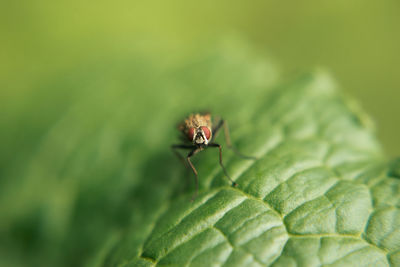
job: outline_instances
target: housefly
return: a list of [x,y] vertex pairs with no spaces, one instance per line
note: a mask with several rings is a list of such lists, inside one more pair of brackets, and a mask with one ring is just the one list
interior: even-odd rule
[[[232,146],[229,133],[228,125],[226,121],[222,119],[218,119],[215,124],[212,122],[211,113],[196,113],[188,116],[184,121],[179,124],[178,128],[183,136],[183,143],[172,145],[172,148],[176,155],[186,164],[187,163],[192,170],[195,176],[196,191],[193,196],[192,200],[195,199],[198,193],[198,172],[191,161],[191,157],[203,150],[210,147],[219,149],[219,163],[224,172],[225,175],[234,188],[238,184],[232,180],[225,167],[222,160],[222,146],[214,141],[216,136],[222,127],[224,130],[227,147],[231,149],[240,157],[247,159],[255,159],[255,157],[246,156],[240,153],[236,148]],[[177,150],[179,149],[189,150],[185,160]]]

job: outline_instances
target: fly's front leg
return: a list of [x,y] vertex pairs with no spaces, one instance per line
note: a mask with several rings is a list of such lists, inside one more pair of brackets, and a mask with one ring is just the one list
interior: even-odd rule
[[186,189],[189,188],[191,180],[189,180],[190,168],[189,168],[190,166],[186,160],[178,150],[188,150],[188,149],[192,150],[197,147],[192,145],[182,144],[175,144],[177,145],[172,145],[171,148],[173,152],[179,159],[185,167],[185,174],[186,180],[185,187]]
[[187,161],[192,169],[194,174],[195,174],[195,180],[196,190],[193,196],[192,197],[192,201],[197,197],[198,193],[199,184],[198,179],[198,174],[196,169],[192,163],[190,159],[191,157],[201,150],[201,148],[195,147],[192,151],[191,150],[187,156]]
[[244,155],[233,146],[231,142],[228,125],[226,121],[222,119],[220,119],[213,131],[213,135],[212,139],[214,139],[218,133],[222,126],[223,126],[225,137],[226,143],[229,149],[232,149],[238,156],[243,158],[246,159],[250,159],[255,160],[256,158],[257,157],[248,156]]
[[232,180],[228,173],[227,172],[225,166],[223,165],[222,156],[222,148],[220,144],[214,143],[212,143],[207,146],[212,147],[218,147],[219,149],[219,161],[220,165],[222,168],[226,176],[232,184],[233,187],[236,187],[238,184]]
[[178,149],[192,149],[192,150],[196,147],[192,145],[179,144],[175,144],[177,145],[172,145],[171,148],[174,153],[182,162],[188,168],[187,163],[183,157],[178,151]]

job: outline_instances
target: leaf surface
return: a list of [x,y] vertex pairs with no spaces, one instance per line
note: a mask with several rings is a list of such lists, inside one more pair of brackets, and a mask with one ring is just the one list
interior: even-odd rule
[[[90,64],[52,81],[40,81],[41,95],[13,107],[18,110],[2,128],[2,140],[11,140],[3,148],[2,176],[6,177],[0,188],[0,207],[0,232],[2,236],[0,262],[7,266],[79,266],[85,262],[90,266],[400,266],[400,190],[398,160],[388,163],[376,139],[369,119],[354,101],[343,95],[331,77],[323,71],[317,71],[294,78],[280,79],[276,67],[258,53],[232,40],[192,57],[179,57],[168,52],[134,48],[132,54],[117,58],[103,58],[100,64]],[[222,133],[216,139],[223,147],[223,159],[229,173],[240,186],[232,188],[218,163],[218,150],[210,148],[196,155],[193,161],[199,173],[200,193],[195,202],[190,202],[194,187],[192,176],[170,150],[170,145],[179,141],[175,124],[189,113],[208,109],[229,122],[233,144],[244,154],[256,156],[258,160],[243,160],[226,147]],[[50,103],[37,99],[50,94],[56,89],[59,96]],[[18,129],[27,138],[21,141],[12,129],[17,122],[22,122]]]
[[[205,76],[226,77],[226,68],[235,70],[231,95],[224,78],[200,86],[202,93],[217,91],[222,95],[210,99],[211,106],[223,106],[220,112],[232,121],[233,142],[242,152],[258,157],[255,161],[237,158],[233,153],[225,149],[224,160],[230,174],[240,186],[231,188],[219,166],[216,154],[211,148],[199,155],[195,163],[199,171],[201,194],[192,204],[189,200],[192,191],[171,194],[165,201],[145,212],[144,219],[131,224],[104,259],[104,266],[319,266],[386,266],[400,264],[400,221],[399,198],[400,186],[398,178],[389,175],[389,168],[379,145],[375,139],[369,119],[355,103],[342,95],[333,81],[325,72],[318,71],[298,78],[289,83],[257,83],[258,78],[272,74],[265,71],[251,77],[255,69],[251,62],[244,69],[242,62],[220,57],[220,61],[212,62],[208,67],[214,71],[205,73],[195,67],[184,74],[185,85],[193,89],[199,88],[193,76]],[[158,197],[155,193],[140,200],[145,202]],[[180,168],[178,164],[170,163],[169,170]],[[186,179],[183,173],[176,176],[179,182]]]

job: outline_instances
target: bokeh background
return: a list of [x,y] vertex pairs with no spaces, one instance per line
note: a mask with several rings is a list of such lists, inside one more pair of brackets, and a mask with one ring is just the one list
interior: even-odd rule
[[[37,258],[39,263],[45,258],[50,265],[58,260],[54,247],[65,245],[65,254],[70,253],[71,265],[78,264],[85,258],[86,252],[84,248],[78,256],[72,247],[77,241],[72,238],[64,245],[64,215],[48,219],[55,224],[43,225],[42,210],[33,209],[35,202],[59,201],[53,208],[74,206],[67,204],[69,184],[65,184],[48,200],[38,200],[51,186],[40,188],[33,197],[30,191],[33,186],[49,185],[49,181],[33,178],[27,181],[21,178],[29,171],[42,172],[35,164],[35,153],[54,128],[59,132],[60,119],[60,115],[70,109],[72,103],[85,99],[88,111],[100,105],[97,101],[107,98],[107,94],[102,93],[99,99],[86,87],[95,85],[97,80],[99,86],[118,87],[129,74],[140,76],[141,69],[129,68],[131,59],[141,60],[138,52],[145,54],[143,61],[150,57],[158,65],[162,66],[173,57],[176,62],[183,62],[223,39],[241,40],[259,54],[268,57],[279,70],[281,80],[286,80],[300,73],[322,67],[330,72],[345,93],[357,99],[374,120],[378,136],[388,157],[398,156],[400,149],[398,138],[400,131],[400,77],[399,72],[400,52],[400,3],[394,0],[374,1],[297,1],[284,3],[277,1],[126,1],[87,1],[67,0],[53,1],[40,0],[36,1],[3,1],[0,5],[0,175],[1,209],[0,234],[6,235],[1,244],[0,264],[26,265],[22,258],[30,259]],[[168,93],[161,88],[145,93],[137,92],[138,97],[151,102],[151,95],[160,94],[168,98]],[[42,232],[54,226],[49,246],[40,246]],[[89,120],[79,122],[83,128],[91,124],[90,118],[99,123],[103,114],[94,113],[88,115]],[[38,153],[39,157],[51,163],[53,155],[45,155]],[[15,191],[21,193],[19,201],[13,201]],[[24,163],[29,160],[33,167],[25,168]],[[146,114],[132,114],[133,120]],[[110,98],[119,99],[110,93]],[[93,207],[88,204],[85,211]],[[78,226],[81,221],[75,219]]]
[[[9,112],[18,112],[18,103],[26,101],[44,90],[44,83],[60,75],[67,69],[83,65],[95,64],[105,58],[115,57],[120,58],[131,51],[143,38],[171,48],[169,53],[184,56],[193,53],[221,36],[232,33],[240,35],[254,45],[265,51],[277,61],[285,74],[321,66],[328,69],[347,92],[360,100],[363,106],[374,117],[378,130],[378,134],[390,156],[398,154],[400,146],[398,139],[400,128],[398,121],[400,92],[399,64],[400,60],[400,3],[394,0],[376,1],[337,1],[331,2],[303,1],[284,4],[273,1],[234,2],[230,1],[205,1],[198,3],[179,1],[120,1],[113,3],[106,1],[42,1],[2,2],[0,23],[1,97],[3,109],[10,107]],[[43,100],[48,102],[61,93],[59,89]]]

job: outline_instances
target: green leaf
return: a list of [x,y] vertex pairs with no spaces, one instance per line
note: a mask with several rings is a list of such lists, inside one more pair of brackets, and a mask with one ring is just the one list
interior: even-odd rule
[[[333,80],[323,71],[317,71],[294,78],[279,79],[277,68],[262,56],[236,41],[230,40],[214,48],[190,57],[172,55],[174,50],[163,50],[132,48],[132,55],[100,59],[69,73],[62,72],[59,78],[49,81],[39,81],[41,94],[30,100],[29,93],[24,102],[10,103],[9,120],[2,120],[2,139],[1,161],[3,179],[0,189],[0,208],[1,220],[0,264],[15,266],[98,266],[316,266],[324,265],[343,266],[400,266],[400,186],[397,161],[388,163],[374,135],[370,120],[355,102],[342,95]],[[196,155],[193,161],[199,173],[200,193],[195,202],[189,202],[194,189],[192,176],[170,150],[170,145],[178,141],[177,122],[189,113],[206,109],[229,121],[233,144],[244,154],[256,156],[258,160],[246,160],[239,158],[225,146],[223,134],[216,139],[223,145],[223,158],[228,171],[239,186],[232,189],[218,162],[218,150],[208,149]],[[56,87],[59,95],[48,104],[44,97],[52,93]],[[26,138],[22,141],[13,129],[19,123],[18,129]]]
[[[130,212],[133,219],[109,251],[101,256],[101,266],[319,266],[394,266],[400,264],[400,184],[398,178],[389,175],[389,166],[374,136],[370,121],[355,103],[341,94],[328,74],[322,71],[304,75],[288,83],[268,83],[273,73],[259,67],[269,65],[250,58],[237,58],[237,51],[228,51],[210,61],[203,61],[180,70],[175,80],[189,90],[200,90],[202,97],[192,97],[188,92],[182,104],[187,111],[208,105],[230,121],[233,143],[246,154],[257,156],[255,161],[237,158],[233,153],[225,149],[224,160],[229,172],[239,185],[236,189],[230,186],[218,164],[216,152],[210,149],[199,154],[195,164],[198,168],[201,187],[200,195],[193,203],[189,201],[192,191],[176,191],[177,187],[187,179],[178,160],[165,163],[168,146],[174,140],[163,134],[162,148],[153,154],[154,161],[147,162],[154,169],[142,173],[141,183],[133,197],[142,204],[135,204]],[[176,108],[172,117],[186,115]],[[171,184],[160,189],[167,180]],[[168,124],[174,124],[173,120],[167,119]],[[177,94],[172,89],[171,97]]]

